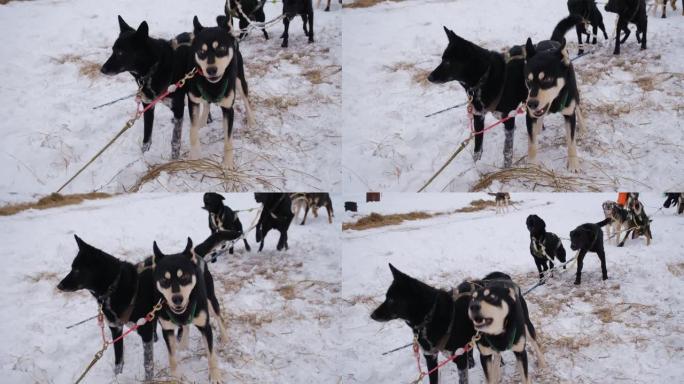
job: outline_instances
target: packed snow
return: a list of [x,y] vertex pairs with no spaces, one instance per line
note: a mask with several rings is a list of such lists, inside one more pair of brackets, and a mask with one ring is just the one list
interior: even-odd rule
[[[224,0],[204,2],[169,0],[99,2],[84,0],[38,0],[29,2],[13,1],[0,6],[0,35],[4,36],[0,49],[0,103],[4,106],[0,126],[3,138],[0,148],[1,195],[17,194],[23,196],[43,195],[55,191],[112,139],[134,113],[136,105],[132,98],[95,110],[91,108],[135,92],[138,86],[128,72],[111,77],[99,74],[99,68],[111,54],[111,48],[119,32],[117,14],[135,28],[146,19],[152,37],[169,38],[192,29],[192,18],[196,14],[204,25],[214,25],[216,16],[223,13]],[[141,182],[141,178],[151,170],[170,161],[171,150],[172,112],[164,106],[156,108],[151,150],[141,153],[143,127],[142,118],[67,188],[65,192],[101,191],[106,192],[140,191],[265,190],[340,190],[340,177],[341,36],[339,4],[333,4],[331,12],[322,12],[323,4],[315,10],[315,43],[309,44],[302,31],[300,17],[291,22],[289,49],[280,48],[283,25],[280,21],[269,28],[271,39],[265,42],[259,31],[253,32],[240,43],[256,126],[248,130],[243,105],[236,102],[235,137],[234,144],[239,180],[224,182],[215,178],[221,176],[220,169],[163,172]],[[221,163],[223,156],[223,134],[218,107],[213,108],[214,122],[200,130],[202,157]],[[188,159],[190,122],[186,112],[182,136],[181,159]],[[282,4],[267,1],[265,5],[266,20],[272,20],[282,13]]]
[[[67,326],[94,315],[97,311],[96,300],[86,291],[67,294],[56,290],[57,283],[68,273],[77,248],[73,235],[77,234],[87,242],[123,260],[137,262],[152,254],[153,239],[167,254],[183,250],[188,235],[197,243],[209,235],[206,211],[202,210],[202,194],[138,194],[88,202],[78,205],[42,211],[29,211],[0,219],[3,254],[6,264],[0,275],[4,283],[0,291],[2,352],[0,356],[0,374],[4,383],[61,383],[74,382],[101,346],[99,328],[94,320],[67,330]],[[337,218],[329,225],[324,214],[315,219],[310,214],[304,227],[293,222],[289,232],[289,251],[276,252],[277,233],[269,232],[263,252],[257,253],[253,230],[248,236],[253,252],[246,252],[242,243],[235,245],[235,255],[221,255],[216,263],[209,264],[228,333],[228,343],[218,346],[218,360],[224,383],[257,383],[336,382],[338,328],[336,319],[339,315],[338,300],[340,285],[340,224]],[[125,339],[125,364],[123,374],[114,377],[114,348],[109,349],[86,377],[84,383],[139,383],[144,377],[142,342],[135,333]],[[199,332],[191,327],[189,349],[178,353],[179,370],[184,382],[207,382],[207,358]],[[169,380],[167,352],[158,326],[159,341],[154,345],[156,379]],[[234,209],[257,208],[252,194],[227,194],[225,203]],[[245,228],[251,224],[256,212],[240,212],[240,218]]]
[[[453,213],[455,209],[468,206],[472,200],[493,198],[484,194],[437,194],[411,195],[386,193],[380,203],[359,203],[359,213],[345,216],[345,222],[354,223],[359,217],[371,213],[446,212],[438,217],[360,231],[344,229],[342,237],[342,290],[344,353],[340,358],[344,383],[409,383],[419,375],[410,347],[382,357],[384,352],[411,342],[413,331],[400,320],[383,323],[372,321],[369,315],[383,300],[392,278],[388,262],[408,274],[436,287],[451,288],[468,277],[479,278],[494,270],[509,273],[524,290],[539,281],[535,265],[529,250],[529,233],[524,225],[528,214],[536,214],[546,221],[547,229],[561,237],[569,258],[575,256],[567,239],[570,231],[580,224],[603,220],[602,201],[615,199],[617,194],[568,194],[528,193],[512,194],[513,204],[505,214],[496,214],[493,207],[470,213]],[[627,241],[624,248],[617,248],[613,239],[605,244],[609,280],[602,281],[598,257],[590,252],[585,258],[581,286],[573,286],[576,263],[571,265],[542,286],[526,295],[532,321],[539,334],[540,344],[549,367],[539,372],[533,353],[530,359],[533,382],[547,383],[577,383],[616,382],[647,383],[679,382],[684,371],[681,363],[684,335],[681,319],[684,314],[684,301],[681,296],[684,285],[684,245],[681,234],[684,229],[684,217],[676,215],[673,209],[658,209],[665,199],[659,194],[641,194],[641,200],[652,219],[653,242],[647,247],[643,237]],[[519,382],[512,352],[504,352],[504,383]],[[456,364],[448,364],[439,372],[445,382],[458,382]],[[483,372],[476,352],[476,366],[468,371],[472,382],[484,382]],[[344,200],[359,200],[361,196],[350,194]]]
[[[460,0],[408,0],[380,2],[372,7],[345,10],[342,41],[344,52],[343,100],[345,115],[343,140],[344,190],[416,191],[443,165],[469,133],[465,106],[430,117],[424,116],[465,101],[465,90],[456,82],[440,85],[429,84],[426,76],[439,64],[448,40],[442,27],[446,26],[462,37],[490,50],[501,51],[511,46],[524,44],[529,36],[535,42],[549,38],[556,23],[568,14],[565,1],[531,0],[504,1]],[[588,131],[578,141],[581,174],[577,178],[566,170],[567,151],[561,115],[551,115],[545,119],[546,130],[541,134],[537,158],[544,168],[575,180],[568,189],[531,179],[495,180],[493,188],[497,190],[530,191],[578,190],[593,191],[620,190],[679,190],[684,187],[682,143],[684,139],[682,97],[684,90],[684,16],[678,11],[669,10],[667,19],[648,15],[648,49],[642,52],[634,37],[635,26],[619,57],[613,55],[615,14],[605,12],[599,3],[610,41],[600,36],[591,54],[574,61]],[[504,129],[501,125],[485,134],[483,159],[474,163],[472,141],[427,190],[460,192],[481,189],[475,184],[483,177],[502,168]],[[515,167],[526,166],[527,139],[524,114],[516,118],[513,162]],[[577,37],[574,29],[566,35],[571,58],[577,55]],[[497,120],[489,114],[484,124],[492,124]]]

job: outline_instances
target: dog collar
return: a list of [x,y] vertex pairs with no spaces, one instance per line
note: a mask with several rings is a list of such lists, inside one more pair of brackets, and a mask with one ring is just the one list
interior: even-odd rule
[[169,317],[170,321],[177,326],[183,326],[191,324],[194,319],[195,315],[197,301],[193,302],[193,303],[190,315],[188,318],[188,320],[184,323],[179,322],[172,312],[168,310],[168,306],[167,304],[164,308],[166,313]]
[[198,81],[196,85],[201,95],[204,100],[210,103],[217,103],[222,99],[225,97],[226,92],[228,88],[228,77],[225,77],[224,80],[219,96],[215,97],[211,97],[201,85]]
[[489,345],[489,347],[500,353],[501,352],[511,349],[514,343],[515,338],[516,334],[516,328],[514,328],[509,342],[507,346],[504,350],[499,350],[495,347],[487,336],[486,334],[482,333],[482,335]]

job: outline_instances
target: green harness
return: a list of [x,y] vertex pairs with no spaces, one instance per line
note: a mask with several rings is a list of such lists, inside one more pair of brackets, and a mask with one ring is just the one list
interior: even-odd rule
[[191,313],[186,323],[182,323],[178,321],[174,315],[168,309],[168,305],[164,308],[166,313],[169,317],[171,322],[177,326],[179,326],[179,327],[191,324],[195,316],[196,306],[197,302],[194,302],[192,306]]
[[[516,329],[514,328],[511,338],[507,347],[504,351],[507,350],[511,349],[512,345],[513,346],[516,334]],[[482,335],[489,345],[489,347],[500,353],[501,351],[496,348],[489,339],[486,334],[482,334]]]
[[215,98],[211,97],[202,86],[198,82],[196,85],[201,95],[204,100],[210,103],[217,103],[226,96],[225,95],[225,94],[228,88],[228,83],[229,77],[225,77],[223,85],[221,91],[217,97]]

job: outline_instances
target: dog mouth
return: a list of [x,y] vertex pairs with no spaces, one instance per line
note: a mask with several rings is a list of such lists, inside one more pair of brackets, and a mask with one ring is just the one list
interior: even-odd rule
[[218,75],[214,76],[206,75],[205,78],[211,83],[215,83],[221,80],[222,76],[223,75]]
[[180,306],[173,305],[169,305],[169,309],[175,314],[177,314],[179,315],[185,312],[187,305],[178,305]]
[[548,109],[548,105],[547,105],[542,108],[539,108],[535,110],[530,109],[531,114],[535,117],[538,118],[543,116],[547,113]]
[[476,328],[483,328],[488,326],[492,324],[494,319],[490,318],[484,317],[480,315],[477,315],[472,318],[472,320],[475,327]]

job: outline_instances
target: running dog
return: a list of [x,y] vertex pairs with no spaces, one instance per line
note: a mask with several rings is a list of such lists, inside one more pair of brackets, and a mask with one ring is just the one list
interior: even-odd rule
[[556,234],[546,231],[546,225],[543,219],[536,215],[529,215],[526,220],[526,225],[530,235],[530,252],[533,257],[539,273],[540,282],[542,282],[544,272],[554,268],[553,259],[557,258],[561,263],[565,263],[566,259],[566,252],[560,239]]
[[[238,237],[244,234],[242,224],[236,212],[235,212],[229,207],[223,204],[224,197],[218,193],[208,192],[203,195],[204,207],[201,207],[209,212],[209,227],[212,234],[224,231],[232,231],[238,233]],[[246,249],[249,252],[251,248],[246,238],[242,238]],[[229,249],[229,254],[233,254],[233,246],[231,245]],[[211,261],[214,262],[216,261],[215,255]]]
[[179,327],[180,348],[186,347],[188,342],[189,325],[194,324],[202,335],[207,349],[209,368],[209,383],[218,384],[221,380],[220,371],[217,366],[212,327],[210,323],[210,314],[216,317],[220,329],[221,339],[225,340],[225,332],[220,314],[220,309],[218,301],[215,295],[213,279],[203,259],[198,257],[192,250],[192,240],[188,238],[186,247],[181,253],[166,255],[162,253],[154,241],[153,246],[153,259],[154,281],[158,295],[162,299],[162,309],[157,315],[163,331],[163,335],[168,351],[170,372],[173,377],[178,378],[176,355],[176,338],[173,331]]
[[[288,47],[289,35],[289,26],[291,19],[300,14],[303,22],[303,29],[306,36],[308,36],[308,43],[314,43],[314,34],[313,25],[314,17],[313,4],[312,0],[283,0],[283,16],[284,31],[281,37],[283,40],[281,47],[285,48]],[[308,30],[307,27],[307,22],[308,24]]]
[[670,206],[677,206],[677,213],[680,214],[684,213],[684,193],[667,193],[667,198],[663,205],[663,208],[670,208]]
[[224,154],[223,165],[224,169],[234,169],[233,134],[234,106],[237,91],[245,101],[245,108],[249,127],[254,127],[254,120],[248,98],[248,87],[245,77],[243,61],[236,38],[231,33],[230,24],[225,16],[218,16],[217,21],[218,27],[202,27],[196,15],[193,19],[194,35],[191,50],[194,56],[193,63],[198,69],[198,74],[191,79],[188,85],[189,107],[191,120],[190,141],[191,145],[190,159],[200,159],[200,150],[199,129],[206,125],[210,104],[217,104],[221,107],[223,114],[224,146]]
[[[112,54],[99,70],[106,75],[114,75],[124,72],[129,72],[135,79],[140,89],[140,97],[145,108],[172,84],[181,79],[188,70],[188,59],[191,55],[189,47],[185,45],[174,46],[170,41],[150,37],[148,33],[148,24],[144,20],[136,30],[129,26],[122,17],[118,16],[120,33],[112,48]],[[186,90],[182,88],[177,90],[163,100],[164,104],[170,107],[174,115],[173,119],[172,148],[171,155],[172,159],[178,159],[180,154],[181,136]],[[148,151],[151,145],[151,138],[153,127],[155,106],[144,112],[144,133],[142,145],[142,152]]]
[[[229,17],[238,17],[239,21],[240,35],[240,39],[242,39],[246,36],[246,32],[244,32],[249,25],[251,20],[262,23],[265,22],[265,16],[263,8],[266,0],[230,0],[226,3],[230,7],[226,15],[232,15]],[[268,40],[269,36],[265,28],[263,28],[262,31],[264,38]]]
[[530,319],[528,309],[519,287],[506,275],[502,273],[492,273],[498,277],[487,281],[476,289],[472,296],[468,309],[468,316],[472,321],[475,329],[481,336],[476,343],[480,354],[480,359],[487,383],[499,383],[501,376],[501,352],[512,350],[515,355],[519,374],[523,383],[527,384],[531,383],[528,367],[527,344],[531,345],[537,357],[539,367],[543,368],[546,364],[537,342],[536,332]]
[[[485,115],[489,112],[498,117],[507,116],[513,111],[526,99],[527,95],[523,73],[525,58],[523,47],[515,46],[506,54],[490,51],[480,47],[458,36],[452,31],[444,27],[445,32],[448,38],[448,45],[442,55],[442,61],[430,74],[428,79],[431,83],[440,84],[452,81],[458,81],[465,90],[469,100],[472,104],[474,117],[474,129],[476,133],[473,157],[475,161],[480,160],[483,152],[483,135]],[[505,130],[505,138],[503,152],[504,158],[503,167],[508,168],[512,165],[515,119],[509,119],[504,122]]]
[[[452,354],[471,340],[475,334],[473,326],[467,315],[467,311],[470,300],[470,295],[447,291],[434,288],[396,269],[393,265],[388,264],[393,276],[393,281],[386,293],[385,301],[374,310],[371,315],[372,319],[379,322],[385,322],[396,319],[403,320],[412,330],[426,360],[427,370],[431,370],[437,366],[439,352]],[[468,384],[468,369],[474,366],[472,351],[457,357],[453,361],[458,366],[459,384]],[[430,384],[439,384],[439,373],[436,369],[429,377]]]
[[[124,325],[128,323],[136,323],[150,312],[155,304],[153,275],[151,269],[138,270],[136,266],[128,262],[120,260],[88,244],[76,235],[74,235],[78,248],[78,252],[71,265],[71,270],[60,282],[57,287],[62,292],[74,292],[85,288],[95,297],[103,312],[110,330],[112,339],[116,339],[122,335]],[[145,381],[152,380],[154,375],[154,367],[153,346],[156,327],[156,321],[147,322],[136,330],[143,342]],[[114,350],[115,360],[114,371],[115,375],[123,372],[124,360],[123,347],[125,342],[121,339],[114,343]]]
[[646,245],[649,246],[652,239],[652,234],[650,228],[650,219],[646,214],[643,205],[635,194],[630,194],[630,198],[628,201],[627,208],[629,211],[629,226],[622,241],[618,245],[618,247],[623,247],[626,240],[630,233],[632,234],[632,239],[633,239],[643,234],[646,238]]
[[318,216],[318,209],[324,207],[326,209],[328,217],[328,222],[332,225],[332,219],[334,216],[331,198],[330,199],[329,193],[306,193],[306,199],[305,212],[301,225],[305,224],[307,216],[310,208],[315,218],[319,217]]
[[496,193],[487,193],[491,196],[495,196],[496,214],[503,213],[507,212],[510,202],[510,194],[506,192],[500,192]]
[[[615,46],[613,54],[617,55],[620,54],[620,45],[624,43],[631,33],[628,27],[629,22],[635,24],[637,28],[636,35],[637,42],[641,43],[641,50],[647,49],[647,17],[645,0],[609,0],[605,7],[606,11],[618,14],[618,19],[617,24]],[[621,41],[620,37],[621,31],[625,33],[624,37]]]
[[583,261],[587,252],[593,252],[597,254],[601,262],[602,278],[605,281],[608,277],[605,256],[602,227],[610,223],[612,219],[608,218],[598,223],[588,223],[580,225],[570,232],[571,248],[574,251],[579,251],[577,258],[577,267],[576,278],[574,284],[577,285],[581,284],[581,274],[583,266]]
[[590,35],[586,28],[587,25],[591,25],[593,38],[591,44],[597,44],[597,33],[599,28],[602,31],[605,39],[608,40],[608,36],[605,29],[601,12],[597,8],[595,0],[568,0],[567,4],[568,10],[571,15],[576,15],[582,17],[582,22],[576,25],[576,29],[578,40],[579,49],[578,54],[581,55],[584,51],[582,47],[582,36],[583,34],[587,35],[586,40],[586,44],[590,43]]
[[256,226],[256,241],[260,243],[259,252],[263,249],[266,235],[272,229],[277,229],[280,233],[280,237],[277,246],[277,250],[280,251],[284,249],[288,249],[288,237],[287,232],[294,216],[291,209],[292,203],[289,194],[283,193],[254,193],[255,201],[263,205],[262,211]]
[[567,166],[570,172],[580,172],[576,146],[577,134],[577,124],[581,130],[584,126],[580,109],[580,97],[573,66],[565,48],[565,33],[580,21],[577,16],[571,15],[560,21],[552,33],[551,40],[541,41],[535,46],[529,38],[526,45],[527,61],[525,67],[525,77],[528,90],[526,123],[529,138],[528,147],[528,162],[533,164],[537,162],[537,139],[542,130],[544,118],[548,113],[561,113],[565,118],[566,140],[568,151]]
[[[667,0],[655,0],[654,8],[653,11],[653,15],[656,16],[657,11],[658,7],[662,7],[662,14],[661,18],[666,18]],[[676,0],[670,0],[670,4],[672,8],[673,12],[677,10],[676,4]],[[684,7],[684,2],[683,5]]]

